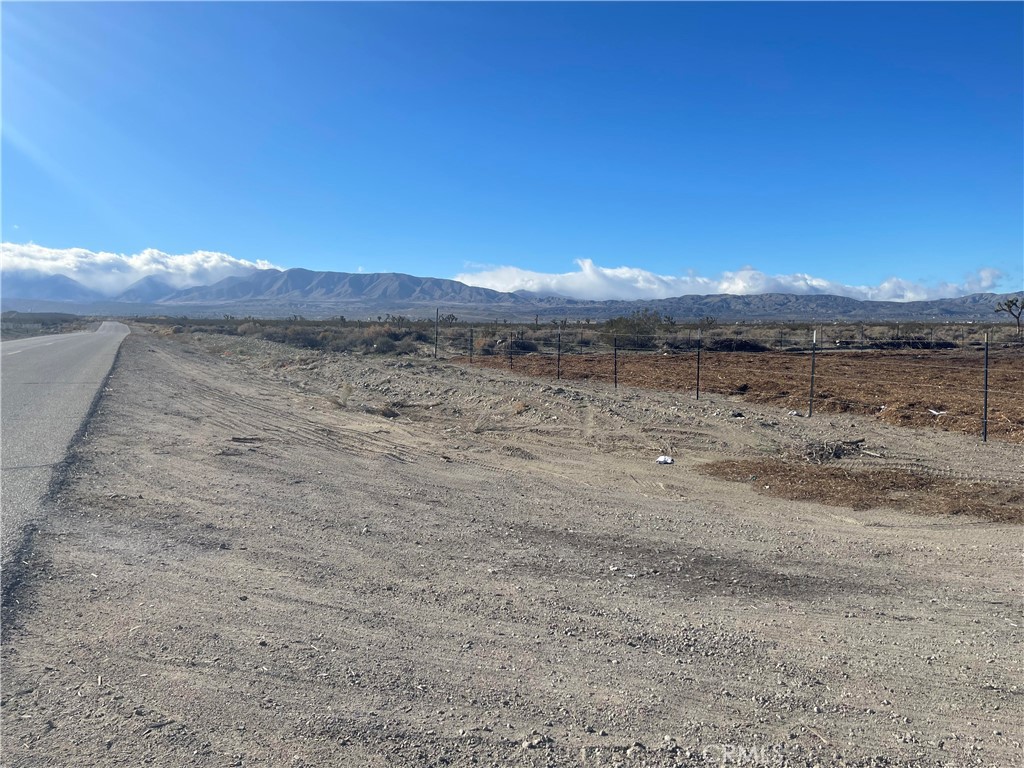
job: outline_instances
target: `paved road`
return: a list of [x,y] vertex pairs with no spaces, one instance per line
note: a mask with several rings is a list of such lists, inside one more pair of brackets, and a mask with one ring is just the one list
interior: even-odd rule
[[5,569],[21,542],[25,527],[39,518],[54,466],[63,459],[71,440],[80,427],[101,383],[109,371],[121,341],[130,331],[124,324],[105,321],[97,331],[37,337],[4,342],[0,347],[0,375],[3,379],[0,394],[0,437],[2,441],[2,470],[0,474],[0,548],[2,552],[2,565]]

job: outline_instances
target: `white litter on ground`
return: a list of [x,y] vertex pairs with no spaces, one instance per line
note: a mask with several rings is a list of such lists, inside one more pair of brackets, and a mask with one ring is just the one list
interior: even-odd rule
[[661,464],[673,464],[674,462],[673,458],[669,456],[662,455],[656,459],[656,463]]

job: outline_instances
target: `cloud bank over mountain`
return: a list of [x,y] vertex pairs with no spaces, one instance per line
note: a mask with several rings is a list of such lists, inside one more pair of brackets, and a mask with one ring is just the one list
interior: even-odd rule
[[3,243],[0,247],[2,251],[2,269],[4,273],[17,272],[44,275],[64,275],[108,297],[118,294],[140,279],[155,276],[176,289],[210,284],[229,276],[243,274],[258,269],[275,268],[273,264],[262,260],[253,262],[214,251],[197,251],[187,254],[168,254],[155,249],[148,249],[136,254],[123,254],[92,251],[80,248],[54,249],[32,244]]
[[692,274],[681,276],[660,275],[634,267],[602,267],[587,259],[578,259],[576,271],[565,273],[545,273],[504,266],[455,275],[454,279],[469,285],[510,292],[519,290],[586,300],[620,300],[659,299],[685,295],[730,294],[741,295],[772,293],[838,295],[862,300],[891,301],[914,301],[955,297],[992,290],[1002,275],[997,269],[983,268],[970,275],[961,283],[943,283],[927,285],[893,277],[877,285],[848,285],[802,273],[783,275],[769,275],[749,266],[733,271],[725,271],[714,277],[705,277]]
[[[877,285],[849,285],[803,273],[773,276],[750,266],[708,277],[691,272],[682,276],[662,275],[636,267],[603,267],[588,259],[576,260],[577,270],[565,273],[544,273],[505,265],[456,275],[453,279],[468,285],[506,292],[524,291],[583,300],[652,300],[688,295],[728,294],[745,295],[776,293],[807,295],[835,295],[864,300],[889,301],[918,301],[954,297],[994,290],[1003,275],[996,269],[981,268],[958,283],[925,284],[892,277]],[[221,252],[197,251],[186,254],[169,254],[152,248],[130,255],[75,248],[55,249],[32,244],[3,243],[1,267],[5,275],[38,276],[64,275],[105,296],[116,296],[143,277],[155,277],[175,289],[209,285],[228,276],[242,275],[257,269],[280,268],[267,261],[247,261]]]

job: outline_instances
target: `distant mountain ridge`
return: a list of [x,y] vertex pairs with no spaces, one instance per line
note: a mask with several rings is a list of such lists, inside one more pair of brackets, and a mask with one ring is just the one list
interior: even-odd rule
[[143,278],[115,297],[106,297],[65,276],[23,272],[4,272],[0,281],[4,309],[75,312],[80,314],[209,316],[223,314],[277,317],[297,314],[312,318],[344,315],[351,318],[374,317],[388,313],[421,317],[432,316],[435,310],[457,313],[462,319],[587,319],[598,321],[643,309],[653,310],[682,322],[711,315],[721,321],[799,321],[803,322],[862,321],[1007,321],[993,312],[997,301],[1020,294],[979,293],[957,298],[912,302],[866,301],[835,295],[771,294],[745,295],[692,295],[656,300],[616,301],[588,301],[521,291],[506,293],[439,278],[424,278],[398,273],[343,273],[296,268],[287,270],[265,269],[225,278],[209,285],[178,289],[156,275]]
[[126,302],[153,302],[162,300],[174,294],[178,289],[170,283],[155,275],[151,275],[140,279],[119,295],[116,300]]
[[360,273],[318,272],[297,268],[281,271],[272,269],[256,271],[247,275],[228,277],[209,286],[200,286],[179,291],[163,300],[168,303],[216,302],[261,299],[292,299],[302,301],[343,301],[347,300],[433,302],[444,301],[470,304],[520,302],[520,298],[515,295],[467,285],[458,281],[436,278],[422,278],[400,273]]
[[60,274],[47,274],[31,271],[12,271],[3,273],[0,279],[0,292],[3,298],[29,298],[56,301],[91,302],[105,298],[98,292],[90,289],[73,279]]

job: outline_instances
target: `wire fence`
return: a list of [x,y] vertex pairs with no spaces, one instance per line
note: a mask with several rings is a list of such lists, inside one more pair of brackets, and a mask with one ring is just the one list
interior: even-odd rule
[[774,404],[803,416],[844,413],[873,415],[889,423],[957,431],[1024,444],[1024,345],[1011,338],[993,344],[990,335],[977,333],[953,339],[950,334],[907,334],[877,338],[848,332],[831,336],[815,328],[806,334],[786,335],[776,330],[739,334],[734,330],[711,334],[699,329],[667,334],[615,333],[602,330],[508,328],[492,326],[435,328],[435,355],[465,364],[495,368],[558,380],[588,380],[613,385],[687,392],[697,399],[709,393],[738,396],[751,401]]
[[718,325],[708,321],[679,327],[654,314],[637,313],[593,326],[586,323],[462,323],[438,310],[430,321],[390,316],[366,320],[328,320],[235,318],[211,319],[153,318],[170,333],[201,332],[253,335],[299,347],[338,353],[416,355],[428,354],[460,364],[505,369],[527,375],[690,393],[695,399],[712,392],[771,404],[808,417],[823,413],[869,414],[890,423],[962,432],[1024,444],[1024,343],[1012,324],[834,324]]

